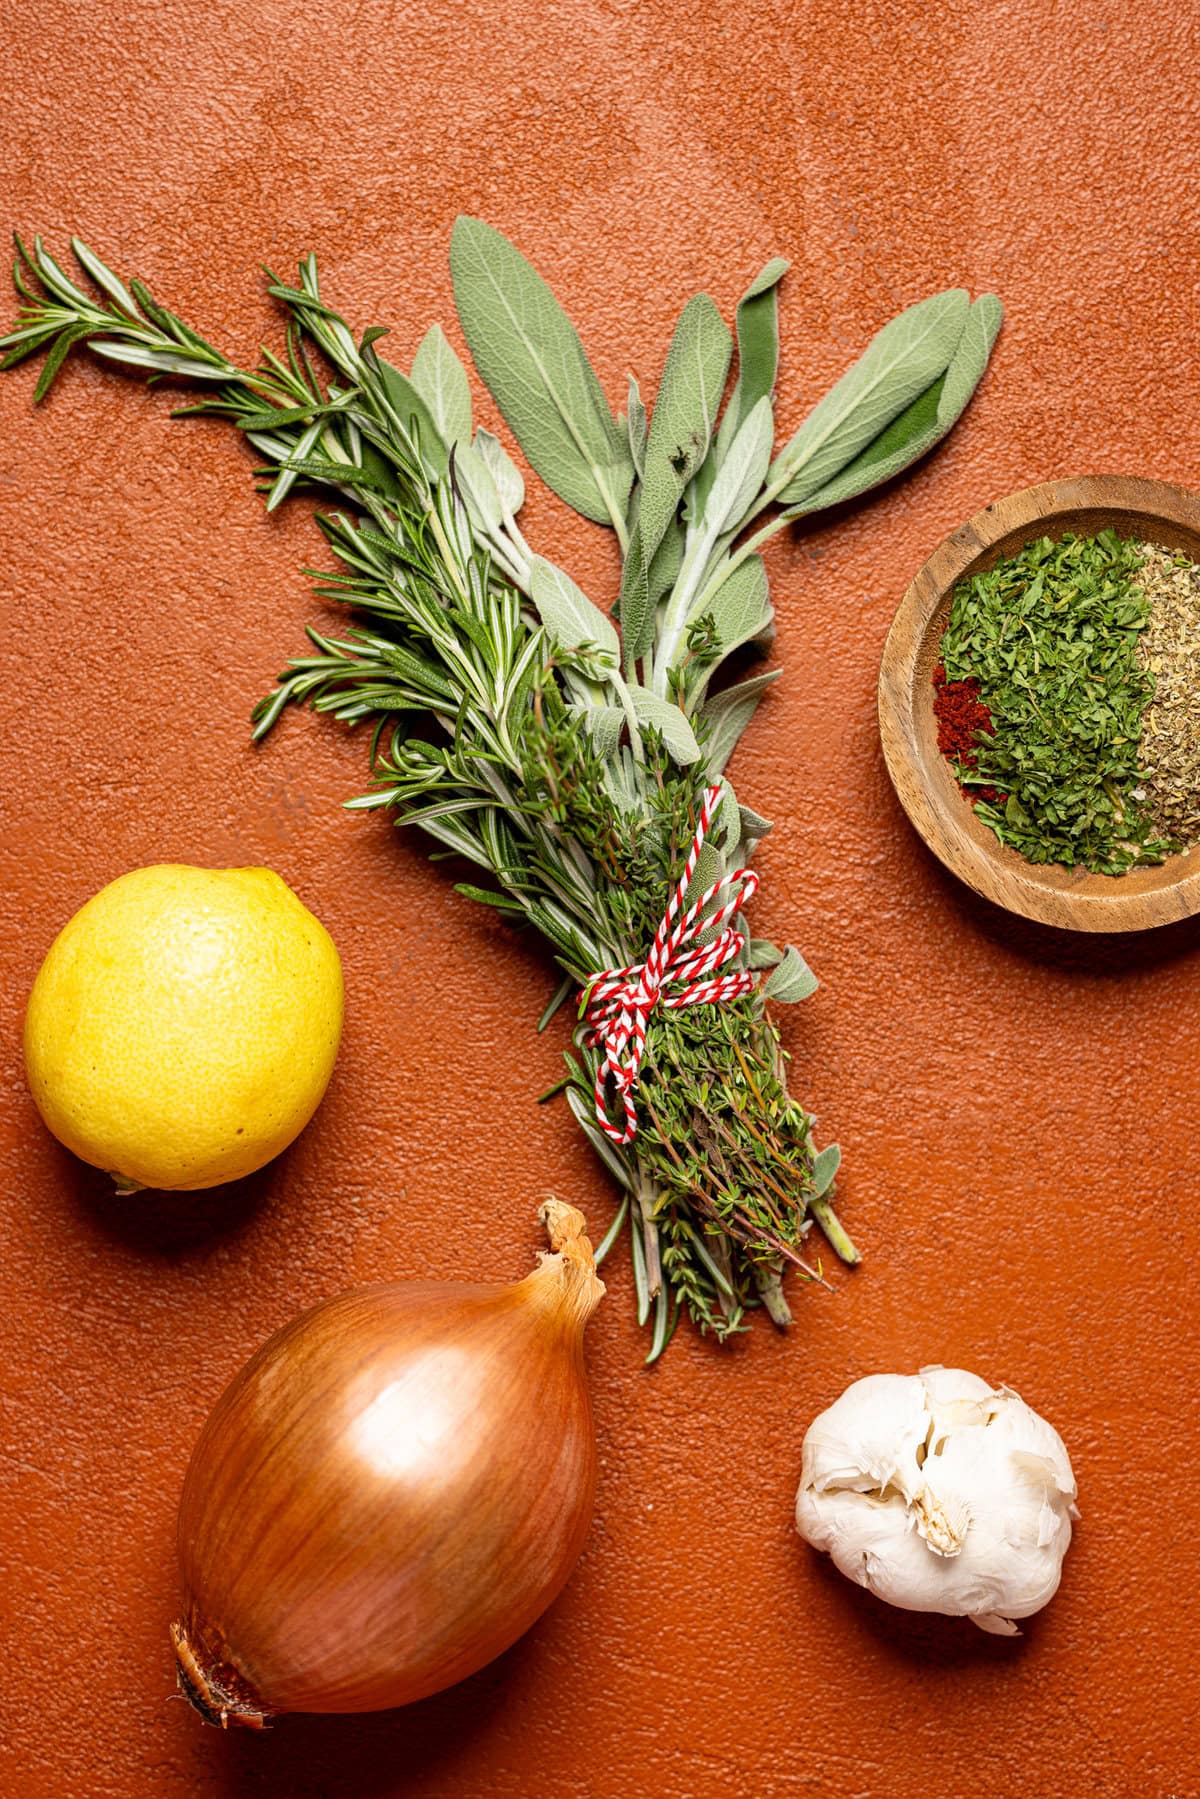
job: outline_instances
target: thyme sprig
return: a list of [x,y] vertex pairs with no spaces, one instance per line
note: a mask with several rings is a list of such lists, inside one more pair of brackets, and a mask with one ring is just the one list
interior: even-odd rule
[[[776,456],[772,396],[778,357],[777,290],[787,263],[768,263],[737,307],[738,376],[722,410],[733,340],[711,300],[699,294],[683,309],[651,414],[631,378],[627,414],[614,418],[577,335],[548,288],[508,241],[475,219],[456,225],[451,260],[460,319],[478,368],[537,472],[579,512],[613,529],[623,556],[621,594],[611,614],[594,605],[565,573],[532,551],[519,527],[523,477],[495,435],[473,428],[468,378],[439,326],[430,328],[407,374],[380,355],[381,327],[358,334],[322,299],[315,258],[304,258],[295,287],[267,275],[287,318],[283,355],[265,349],[253,370],[240,369],[136,282],[126,284],[77,239],[72,249],[99,294],[79,288],[41,244],[19,244],[14,280],[26,304],[1,346],[5,367],[47,351],[34,396],[43,399],[69,351],[81,346],[151,377],[203,383],[203,398],[180,410],[226,417],[264,459],[257,476],[270,510],[297,488],[332,494],[336,509],[317,518],[336,567],[311,571],[317,596],[348,611],[345,630],[308,629],[313,652],[294,659],[252,715],[260,739],[290,703],[306,703],[348,725],[370,724],[369,787],[350,807],[386,810],[483,874],[457,889],[543,936],[561,976],[539,1028],[599,969],[642,959],[680,872],[705,785],[720,780],[723,798],[693,879],[697,893],[751,856],[771,825],[737,800],[723,770],[774,673],[723,686],[717,678],[731,655],[769,643],[774,621],[760,548],[792,519],[843,500],[895,474],[951,428],[983,372],[999,323],[998,302],[953,291],[916,305],[891,322]],[[728,1005],[655,1012],[651,1020],[633,1143],[619,1148],[596,1127],[593,1093],[597,1057],[578,1024],[562,1084],[574,1116],[623,1191],[601,1255],[628,1229],[640,1320],[651,1327],[649,1361],[662,1353],[682,1312],[723,1340],[756,1304],[786,1324],[785,1272],[825,1280],[805,1241],[815,1220],[843,1260],[858,1259],[831,1206],[839,1151],[815,1149],[812,1119],[787,1089],[785,1055],[769,1003],[800,1000],[816,986],[799,951],[754,939],[741,956],[766,976],[755,994]]]

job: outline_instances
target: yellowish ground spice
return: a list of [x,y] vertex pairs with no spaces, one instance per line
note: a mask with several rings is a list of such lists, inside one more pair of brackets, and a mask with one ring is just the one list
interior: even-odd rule
[[1139,638],[1138,655],[1155,677],[1155,694],[1143,713],[1139,757],[1144,776],[1145,805],[1159,831],[1186,847],[1200,840],[1200,567],[1178,553],[1159,545],[1143,543],[1140,547],[1146,559],[1135,578],[1151,603],[1150,617]]

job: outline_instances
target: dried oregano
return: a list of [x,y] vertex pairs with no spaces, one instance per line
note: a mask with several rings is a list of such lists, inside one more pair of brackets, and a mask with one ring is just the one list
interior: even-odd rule
[[1140,660],[1153,679],[1154,695],[1143,714],[1139,757],[1144,773],[1145,809],[1160,832],[1187,845],[1200,840],[1200,569],[1185,557],[1161,545],[1141,544],[1143,560],[1138,579],[1149,605],[1149,618],[1137,645]]

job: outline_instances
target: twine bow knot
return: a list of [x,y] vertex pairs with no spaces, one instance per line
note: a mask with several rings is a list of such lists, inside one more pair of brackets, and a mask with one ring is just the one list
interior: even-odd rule
[[[593,974],[584,990],[584,1019],[591,1028],[587,1046],[605,1049],[595,1081],[596,1120],[601,1129],[619,1146],[630,1143],[638,1130],[634,1097],[651,1014],[659,1003],[669,1009],[727,1001],[747,994],[755,987],[755,975],[745,968],[710,979],[744,948],[745,936],[728,923],[756,893],[758,875],[747,868],[734,871],[709,887],[685,912],[684,901],[722,789],[714,784],[706,790],[696,830],[683,871],[644,962]],[[608,1115],[609,1081],[623,1108],[623,1123],[612,1123]],[[711,903],[727,890],[731,896],[713,914],[705,916]],[[705,945],[694,942],[702,933],[717,932]]]

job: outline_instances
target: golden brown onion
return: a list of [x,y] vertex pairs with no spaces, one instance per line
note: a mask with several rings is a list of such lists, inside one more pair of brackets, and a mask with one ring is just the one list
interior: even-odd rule
[[177,1535],[187,1609],[172,1631],[182,1689],[210,1722],[259,1728],[278,1713],[368,1711],[398,1706],[434,1693],[470,1674],[509,1646],[556,1597],[578,1556],[590,1521],[596,1476],[594,1436],[582,1354],[583,1328],[603,1293],[580,1212],[553,1199],[541,1207],[552,1250],[529,1276],[514,1285],[417,1282],[362,1287],[318,1305],[272,1336],[228,1387],[207,1421],[186,1474]]

